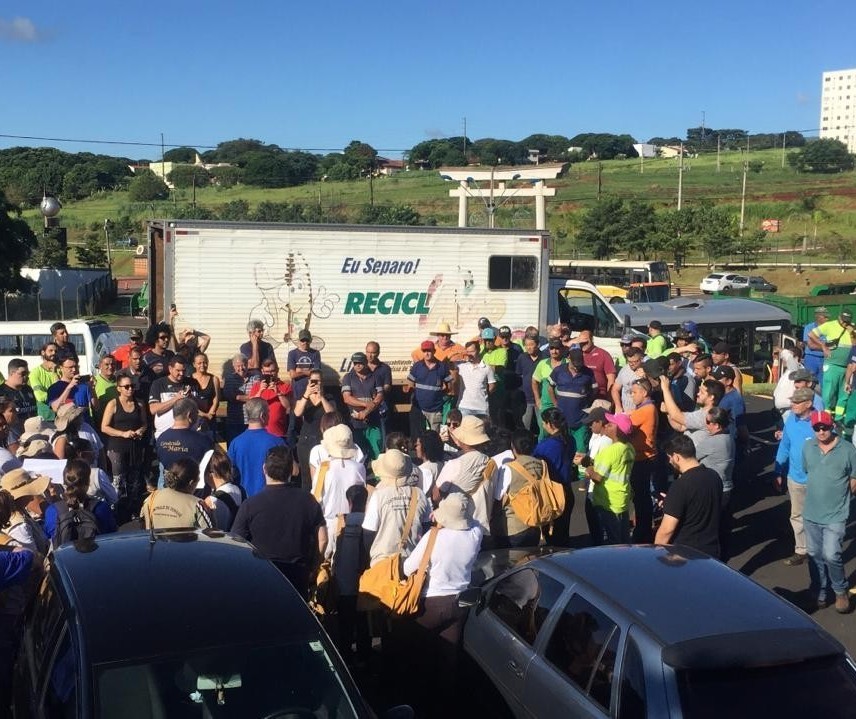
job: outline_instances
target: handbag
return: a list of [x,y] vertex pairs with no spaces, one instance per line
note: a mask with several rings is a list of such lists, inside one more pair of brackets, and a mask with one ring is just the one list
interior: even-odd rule
[[418,501],[418,492],[415,487],[411,487],[410,501],[397,552],[380,560],[362,573],[359,584],[358,611],[370,611],[378,609],[385,609],[394,613],[400,613],[396,609],[400,604],[403,589],[408,580],[404,580],[401,575],[401,552],[405,545],[415,518]]

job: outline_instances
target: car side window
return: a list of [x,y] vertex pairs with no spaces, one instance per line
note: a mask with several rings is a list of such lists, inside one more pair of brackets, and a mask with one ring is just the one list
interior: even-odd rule
[[57,717],[77,717],[77,673],[70,635],[66,626],[62,638],[53,657],[53,661],[49,669],[48,679],[44,690],[43,707],[46,716]]
[[647,715],[647,703],[644,672],[641,653],[634,639],[629,635],[626,645],[623,664],[619,700],[619,719],[645,719]]
[[609,711],[612,682],[620,631],[616,624],[584,598],[574,594],[565,607],[550,637],[545,654],[547,660],[563,675],[572,681],[582,691],[603,708]]
[[549,576],[530,568],[525,568],[510,575],[497,583],[488,601],[488,608],[496,617],[527,644],[533,645],[540,629],[564,589],[564,585]]

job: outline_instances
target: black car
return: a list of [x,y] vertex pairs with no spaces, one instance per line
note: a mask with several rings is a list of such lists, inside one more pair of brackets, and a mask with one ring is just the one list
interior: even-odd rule
[[13,704],[15,717],[107,717],[169,719],[188,717],[372,717],[371,711],[364,702],[333,645],[297,592],[278,570],[247,543],[215,531],[173,531],[115,534],[64,546],[50,556],[48,572],[27,621],[15,677]]
[[[798,609],[723,563],[686,547],[611,546],[559,552],[518,562],[522,557],[499,552],[478,564],[485,584],[462,593],[460,603],[471,607],[464,631],[464,649],[506,704],[490,714],[532,718],[572,717],[633,719],[669,717],[770,717],[849,716],[856,701],[856,668],[841,644]],[[489,566],[494,561],[505,571],[495,574]]]

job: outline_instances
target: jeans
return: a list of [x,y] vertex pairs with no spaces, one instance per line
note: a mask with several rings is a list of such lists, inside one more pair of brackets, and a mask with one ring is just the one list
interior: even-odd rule
[[605,536],[604,544],[630,544],[629,514],[627,511],[617,514],[605,508],[594,505],[594,508],[600,525],[600,529],[604,532]]
[[810,558],[809,571],[812,591],[816,592],[819,600],[825,600],[827,596],[827,586],[831,585],[833,591],[838,595],[845,595],[849,589],[842,558],[842,548],[845,532],[846,522],[840,522],[829,524],[818,524],[808,520],[804,520],[804,525],[808,554]]

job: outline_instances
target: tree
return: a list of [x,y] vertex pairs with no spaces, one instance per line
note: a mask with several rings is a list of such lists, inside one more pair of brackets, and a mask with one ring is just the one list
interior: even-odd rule
[[38,237],[37,244],[31,258],[31,264],[37,267],[44,268],[60,269],[68,267],[66,232],[64,228],[54,227],[46,231]]
[[818,139],[805,145],[801,150],[788,154],[788,162],[800,172],[804,171],[819,173],[832,173],[852,170],[856,164],[856,156],[849,153],[846,145],[842,141],[831,139]]
[[691,209],[691,235],[702,251],[706,254],[709,267],[720,258],[730,254],[733,250],[733,245],[736,234],[736,220],[724,206],[716,206],[709,202],[705,202]]
[[610,196],[599,201],[585,213],[577,238],[579,245],[592,253],[596,259],[605,259],[613,255],[622,245],[622,234],[625,228],[625,209],[623,199]]
[[635,199],[625,206],[620,223],[621,244],[628,254],[635,258],[646,259],[654,252],[654,236],[657,230],[657,221],[653,206]]
[[742,237],[738,236],[734,238],[732,249],[733,252],[742,256],[743,264],[748,267],[754,264],[756,256],[764,247],[767,234],[765,230],[745,231]]
[[372,146],[357,140],[354,140],[347,145],[343,153],[345,162],[353,168],[356,172],[357,178],[374,170],[377,157],[377,152]]
[[357,218],[358,224],[401,225],[422,225],[420,214],[408,204],[394,204],[392,205],[366,205],[361,208]]
[[157,176],[150,170],[147,169],[143,170],[139,170],[136,175],[129,184],[128,192],[130,200],[136,202],[149,202],[168,198],[169,194],[169,189],[162,179]]
[[181,147],[171,149],[165,152],[163,156],[164,161],[173,163],[194,164],[196,160],[197,151],[193,148],[189,147]]
[[83,238],[84,244],[75,248],[75,252],[78,264],[84,267],[92,268],[101,267],[107,267],[107,256],[105,245],[106,238],[104,234],[103,226],[98,223],[92,223]]
[[235,186],[243,180],[243,169],[239,167],[229,165],[227,166],[213,167],[209,170],[209,174],[213,179],[215,184],[221,187],[228,188]]
[[219,207],[217,214],[219,219],[226,221],[245,221],[249,219],[250,215],[250,211],[249,204],[246,200],[238,199],[229,202]]
[[36,237],[29,225],[20,217],[19,210],[9,203],[0,189],[0,255],[4,259],[0,264],[0,290],[4,292],[18,291],[24,288],[26,284],[20,274],[21,267],[27,262],[36,244]]
[[181,165],[176,165],[170,173],[168,173],[167,178],[177,189],[184,189],[192,187],[206,187],[210,182],[210,174],[203,166],[183,164]]
[[596,156],[600,159],[613,159],[620,155],[627,157],[638,157],[637,153],[633,147],[636,141],[632,136],[626,134],[618,135],[607,133],[581,133],[570,139],[570,146],[581,147],[587,156]]

